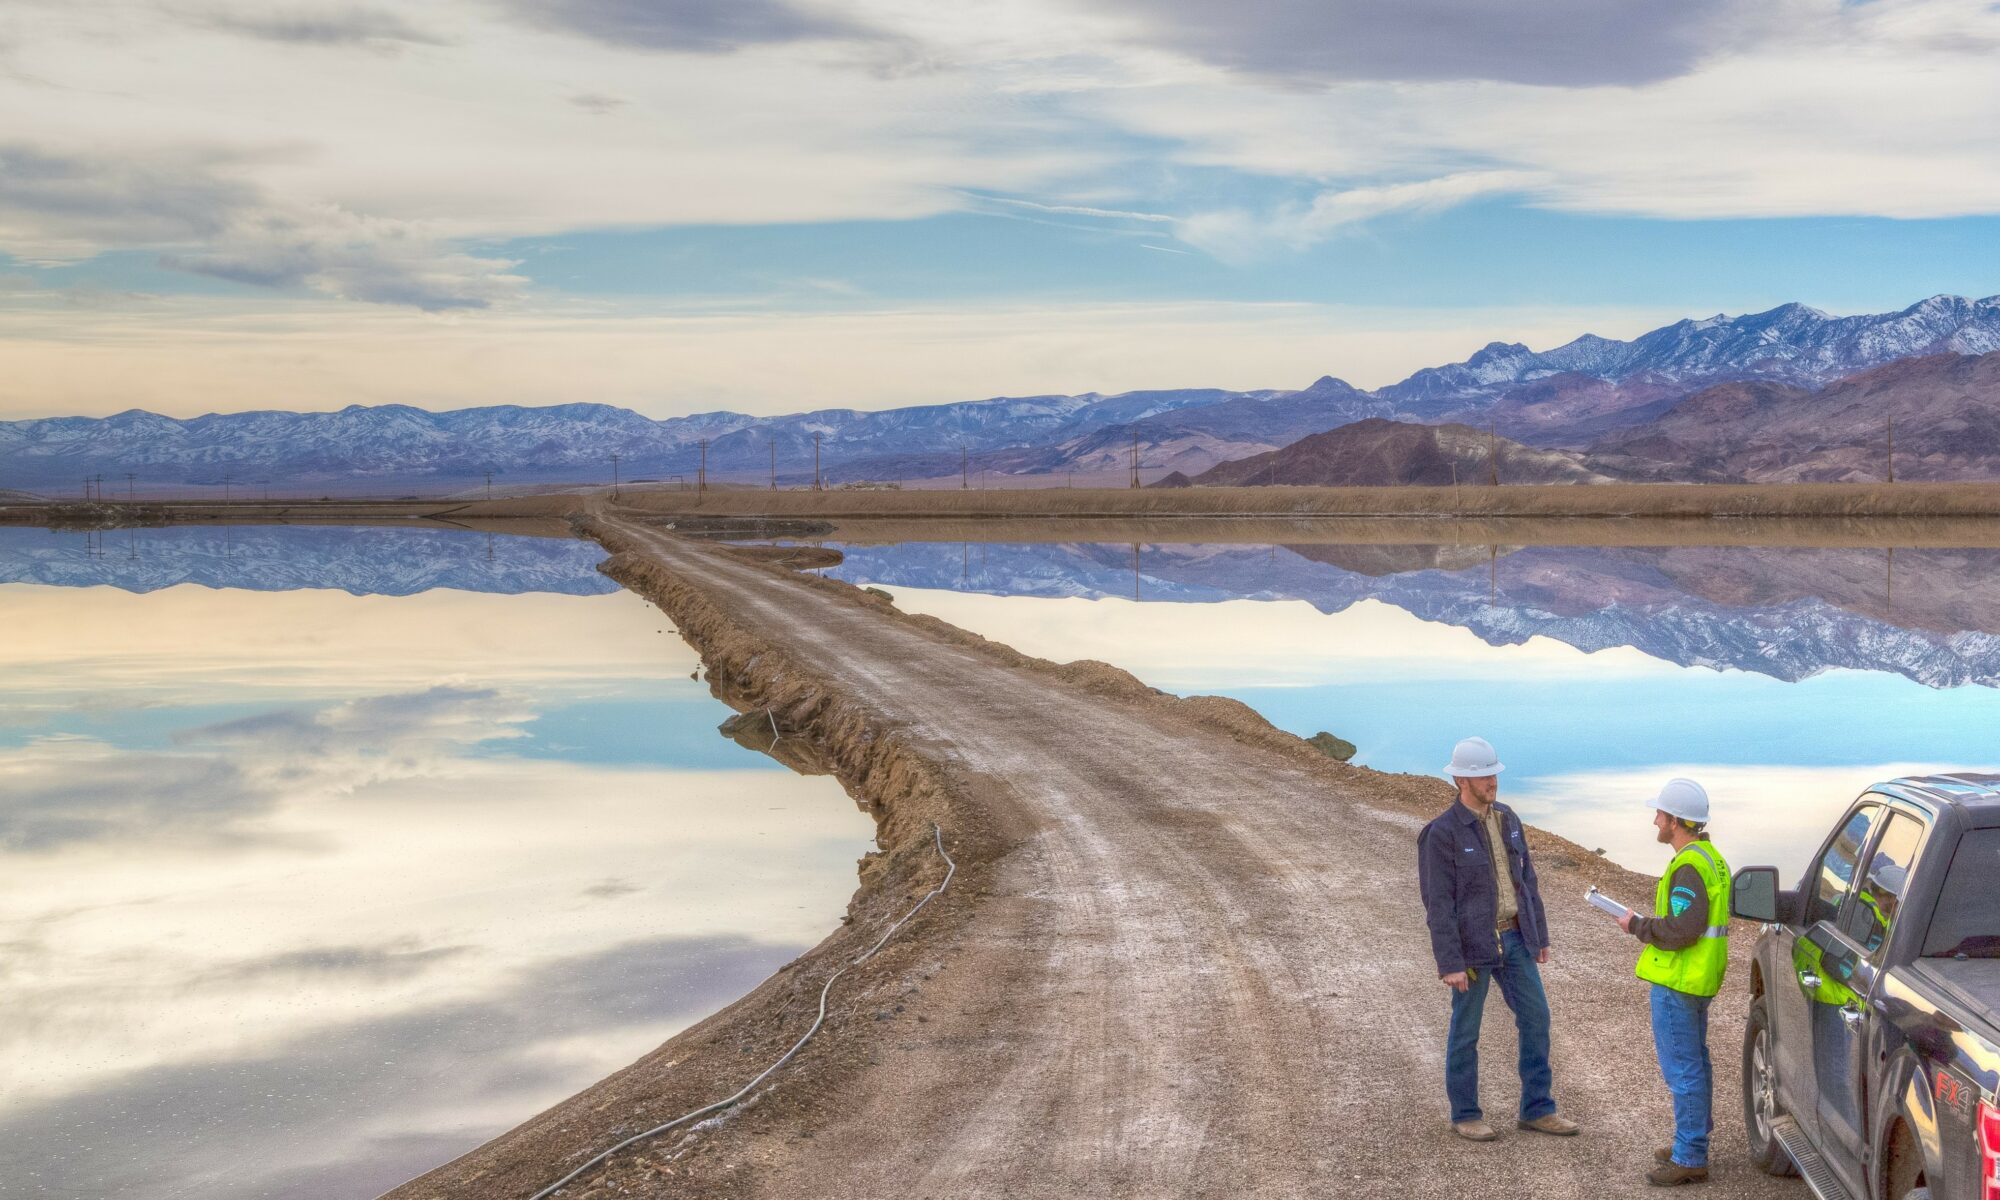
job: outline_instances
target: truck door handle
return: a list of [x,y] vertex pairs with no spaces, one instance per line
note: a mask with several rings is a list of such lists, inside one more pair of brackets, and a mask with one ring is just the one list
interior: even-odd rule
[[1821,977],[1809,971],[1799,973],[1798,978],[1799,984],[1808,991],[1817,991],[1822,985]]
[[1856,1029],[1860,1027],[1863,1021],[1865,1014],[1863,1010],[1851,1005],[1841,1007],[1838,1011],[1843,1022],[1851,1029]]

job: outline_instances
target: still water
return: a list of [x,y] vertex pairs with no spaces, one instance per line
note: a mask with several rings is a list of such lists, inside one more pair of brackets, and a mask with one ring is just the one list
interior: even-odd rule
[[366,1198],[451,1158],[619,1067],[748,990],[837,924],[873,828],[832,779],[801,777],[716,735],[726,710],[689,676],[697,661],[657,612],[595,573],[600,551],[586,543],[453,532],[269,528],[69,534],[0,528],[0,1066],[0,1196],[84,1200],[189,1197]]
[[1666,778],[1688,774],[1710,788],[1718,842],[1737,864],[1774,863],[1796,874],[1840,808],[1869,783],[1905,774],[1984,768],[2000,763],[2000,551],[1980,549],[1264,544],[906,542],[889,546],[828,542],[848,557],[828,574],[892,590],[900,608],[933,615],[1044,658],[1108,660],[1162,689],[1233,696],[1300,736],[1326,729],[1357,743],[1357,761],[1383,770],[1439,774],[1454,740],[1475,732],[1494,741],[1508,766],[1501,793],[1529,819],[1635,869],[1658,871],[1665,853],[1652,840],[1650,798]]

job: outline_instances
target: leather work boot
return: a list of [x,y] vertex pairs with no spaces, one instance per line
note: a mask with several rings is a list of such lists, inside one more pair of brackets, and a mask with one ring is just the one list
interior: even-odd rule
[[1482,1118],[1462,1122],[1454,1123],[1453,1128],[1459,1137],[1478,1142],[1489,1142],[1498,1139],[1498,1132]]
[[1657,1148],[1654,1152],[1654,1158],[1656,1162],[1663,1165],[1672,1163],[1672,1147]]
[[1708,1167],[1691,1167],[1679,1165],[1670,1161],[1649,1171],[1646,1177],[1649,1184],[1658,1187],[1667,1187],[1706,1182],[1709,1177]]
[[1523,1130],[1532,1131],[1554,1136],[1573,1136],[1579,1133],[1580,1127],[1574,1122],[1552,1113],[1531,1121],[1527,1120],[1517,1120],[1517,1127]]

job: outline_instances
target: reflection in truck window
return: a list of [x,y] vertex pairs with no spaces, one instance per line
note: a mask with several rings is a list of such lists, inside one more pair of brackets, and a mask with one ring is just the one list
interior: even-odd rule
[[1995,881],[2000,879],[2000,828],[1972,830],[1959,840],[1924,942],[1923,955],[1933,957],[2000,958],[2000,888]]
[[1807,925],[1834,919],[1855,875],[1859,857],[1871,830],[1882,809],[1876,805],[1868,805],[1859,809],[1851,816],[1821,860],[1807,916]]
[[1918,821],[1899,813],[1892,813],[1875,848],[1854,903],[1849,906],[1841,921],[1842,929],[1878,964],[1883,958],[1888,937],[1907,886],[1910,869],[1922,836],[1923,827]]

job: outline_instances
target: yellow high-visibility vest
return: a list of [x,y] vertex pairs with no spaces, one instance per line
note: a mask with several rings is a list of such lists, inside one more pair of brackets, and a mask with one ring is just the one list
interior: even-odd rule
[[1655,916],[1671,916],[1669,905],[1671,880],[1682,866],[1692,866],[1703,880],[1708,896],[1708,926],[1696,943],[1682,950],[1669,951],[1648,944],[1640,955],[1635,972],[1638,978],[1691,995],[1709,997],[1718,994],[1727,968],[1731,878],[1727,863],[1709,842],[1694,841],[1676,855],[1656,887]]

